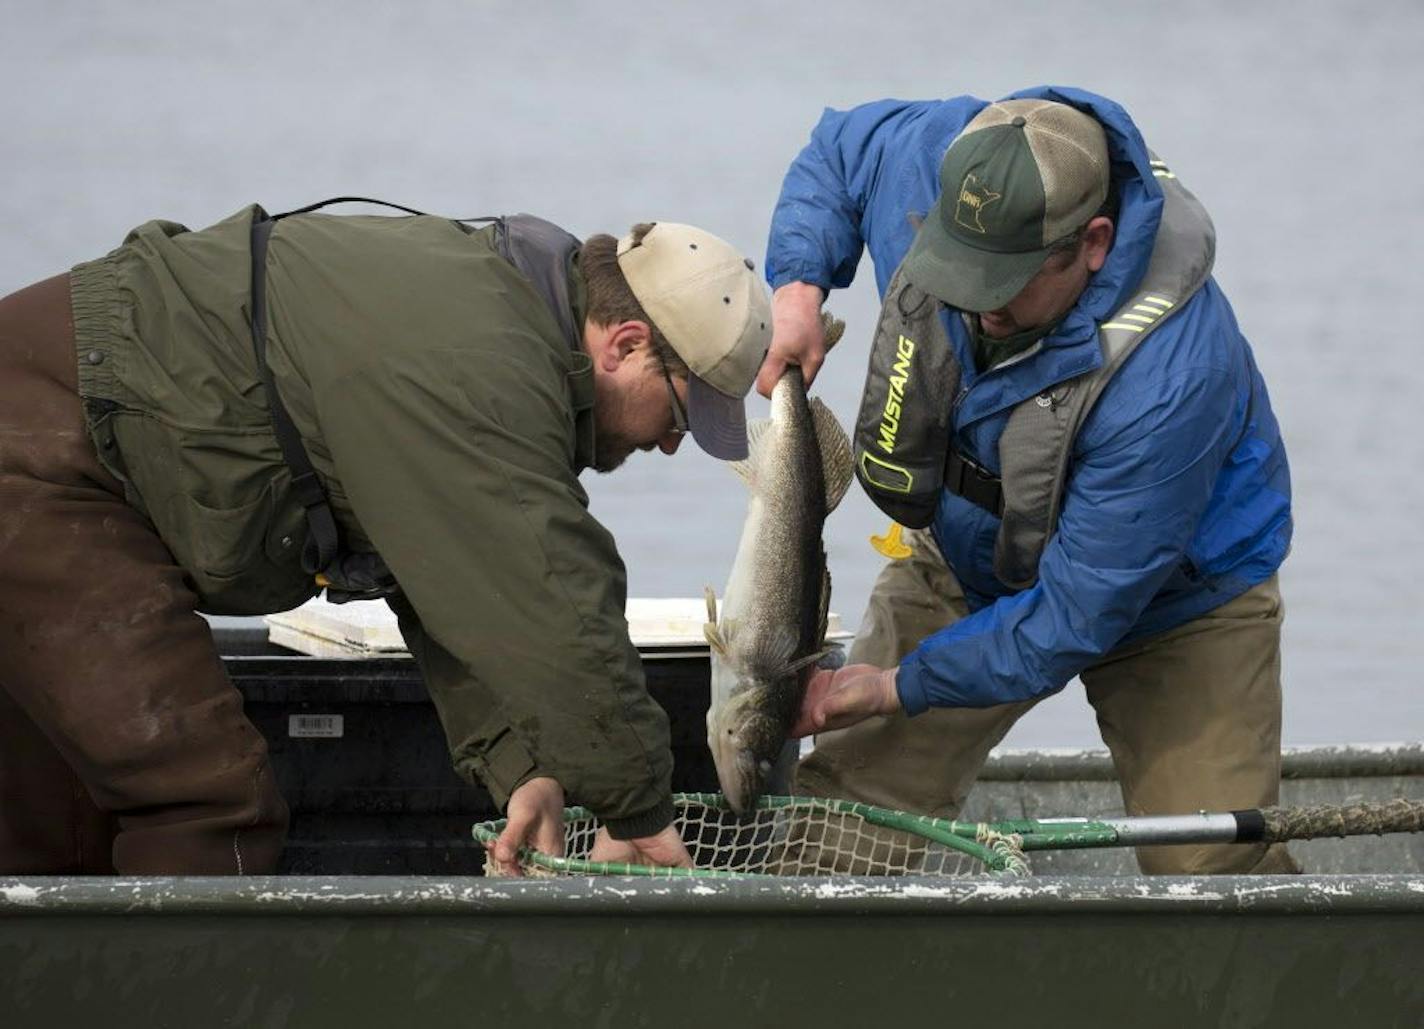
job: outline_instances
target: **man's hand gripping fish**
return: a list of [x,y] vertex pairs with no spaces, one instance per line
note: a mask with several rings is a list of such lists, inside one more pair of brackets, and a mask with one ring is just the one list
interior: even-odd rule
[[[711,704],[708,715],[708,740],[724,796],[736,812],[745,812],[763,792],[802,703],[806,668],[824,656],[830,582],[822,540],[823,521],[843,497],[853,474],[851,443],[823,402],[806,395],[801,369],[793,365],[780,377],[771,394],[771,417],[749,425],[749,457],[733,466],[750,488],[748,512],[719,615],[715,594],[707,588],[709,620],[704,632],[711,647]],[[823,314],[828,349],[844,332],[844,323]]]

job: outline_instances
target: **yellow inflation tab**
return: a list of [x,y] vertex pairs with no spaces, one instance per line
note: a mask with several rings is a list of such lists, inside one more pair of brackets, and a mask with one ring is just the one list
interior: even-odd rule
[[902,541],[902,526],[898,523],[892,522],[885,535],[872,535],[869,539],[873,548],[882,555],[891,560],[901,560],[908,557],[913,553],[912,548]]

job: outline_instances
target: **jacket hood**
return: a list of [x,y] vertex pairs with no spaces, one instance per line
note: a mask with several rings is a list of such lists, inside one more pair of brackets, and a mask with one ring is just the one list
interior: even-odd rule
[[[1112,176],[1119,188],[1120,206],[1113,243],[1104,266],[1091,279],[1069,319],[1085,316],[1095,323],[1104,320],[1131,297],[1147,268],[1162,213],[1163,193],[1152,172],[1148,148],[1129,114],[1116,102],[1074,87],[1038,86],[1015,92],[1004,99],[1039,98],[1067,104],[1094,116],[1105,128]],[[1063,335],[1076,335],[1068,325],[1063,326]]]

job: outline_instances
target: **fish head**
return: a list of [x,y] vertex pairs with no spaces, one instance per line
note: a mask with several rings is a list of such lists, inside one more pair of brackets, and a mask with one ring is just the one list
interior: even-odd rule
[[709,714],[708,739],[723,796],[736,813],[741,814],[752,808],[765,791],[787,740],[794,710],[788,715],[780,701],[785,691],[780,683],[744,682],[722,710]]

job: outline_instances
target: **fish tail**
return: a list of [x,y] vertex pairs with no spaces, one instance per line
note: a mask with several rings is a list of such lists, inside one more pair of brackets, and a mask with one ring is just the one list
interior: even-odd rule
[[845,322],[831,314],[828,310],[822,310],[821,315],[825,349],[828,353],[843,336],[845,329]]

